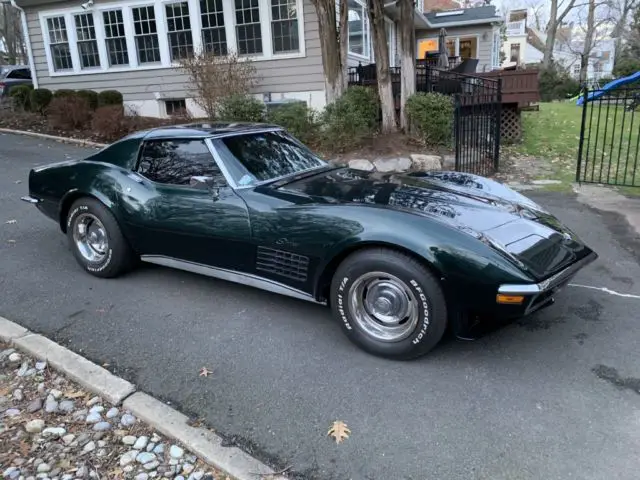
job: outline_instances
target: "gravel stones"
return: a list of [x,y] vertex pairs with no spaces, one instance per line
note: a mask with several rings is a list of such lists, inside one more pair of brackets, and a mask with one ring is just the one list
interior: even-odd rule
[[63,400],[58,404],[58,408],[61,412],[65,413],[69,413],[72,412],[75,408],[75,404],[73,401],[69,400]]
[[136,417],[128,413],[126,413],[121,416],[120,423],[123,426],[128,427],[134,425],[136,421]]
[[100,413],[96,412],[90,412],[87,416],[85,420],[86,423],[91,424],[95,424],[101,421],[102,419]]
[[48,438],[47,437],[56,439],[61,437],[65,435],[67,433],[66,432],[65,428],[59,427],[51,427],[44,429],[42,432],[42,436],[46,438]]
[[38,433],[42,431],[44,427],[45,423],[44,420],[40,419],[35,419],[30,421],[25,424],[25,430],[30,433]]
[[87,453],[91,452],[95,450],[96,446],[94,441],[89,441],[83,448],[83,452],[86,453]]
[[150,452],[141,452],[136,456],[136,460],[138,463],[145,464],[150,462],[154,460],[156,460],[156,455]]
[[141,450],[145,448],[148,442],[148,437],[146,436],[140,436],[136,441],[133,446],[133,448],[137,450]]
[[182,458],[184,454],[184,450],[180,447],[176,445],[171,445],[169,452],[170,456],[173,458],[178,459]]
[[9,362],[14,363],[20,362],[22,358],[22,356],[21,354],[17,352],[12,352],[14,353],[10,353],[8,357]]
[[31,401],[28,405],[26,411],[31,414],[36,412],[42,409],[43,404],[42,399],[38,397]]
[[45,402],[45,412],[50,413],[56,413],[58,410],[59,405],[57,401],[52,395],[48,396]]
[[111,429],[111,425],[110,423],[105,421],[102,421],[97,423],[93,426],[93,430],[96,431],[105,431]]
[[114,407],[110,409],[109,409],[106,414],[105,417],[108,419],[112,419],[118,416],[119,412],[120,411],[116,408]]
[[132,445],[136,442],[137,438],[135,436],[131,435],[127,435],[127,436],[122,437],[122,443],[126,445]]

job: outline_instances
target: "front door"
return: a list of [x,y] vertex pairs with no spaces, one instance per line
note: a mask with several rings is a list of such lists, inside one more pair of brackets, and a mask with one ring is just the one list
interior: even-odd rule
[[216,267],[244,270],[250,256],[249,249],[251,235],[248,212],[245,202],[229,187],[203,139],[160,139],[145,141],[136,170],[133,174],[136,192],[129,192],[130,203],[127,221],[134,232],[135,242],[142,255],[159,255]]

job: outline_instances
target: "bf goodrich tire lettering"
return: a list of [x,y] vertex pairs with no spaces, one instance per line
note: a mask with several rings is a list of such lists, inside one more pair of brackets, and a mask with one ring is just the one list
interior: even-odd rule
[[[389,358],[406,360],[422,356],[434,348],[443,336],[446,326],[447,312],[444,296],[438,280],[425,266],[411,257],[390,249],[378,248],[359,251],[347,257],[338,268],[331,284],[331,302],[334,314],[340,322],[343,331],[351,341],[369,353]],[[349,296],[355,292],[364,296],[370,293],[374,296],[361,302]],[[372,279],[365,289],[359,286],[360,279]]]

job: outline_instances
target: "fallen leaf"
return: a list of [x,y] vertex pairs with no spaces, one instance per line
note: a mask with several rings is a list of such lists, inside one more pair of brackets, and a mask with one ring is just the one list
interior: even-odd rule
[[6,241],[8,242],[7,243],[11,244],[12,245],[16,244],[16,240],[10,239]]
[[23,182],[21,180],[17,180],[16,179],[15,184],[20,184]]
[[64,392],[66,393],[64,394],[66,398],[73,399],[83,397],[87,395],[85,392],[79,391],[72,391],[68,392]]
[[16,224],[17,222],[17,220],[13,219],[11,219],[5,222],[7,224]]
[[327,435],[333,437],[338,444],[342,442],[345,439],[349,438],[351,431],[343,421],[337,420],[339,421],[334,421],[332,425],[329,430]]
[[202,367],[199,372],[199,376],[202,376],[207,377],[213,372],[205,367]]

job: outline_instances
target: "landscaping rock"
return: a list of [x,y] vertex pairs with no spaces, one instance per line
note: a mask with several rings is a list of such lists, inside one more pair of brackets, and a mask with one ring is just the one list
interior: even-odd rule
[[148,437],[146,436],[140,436],[136,441],[133,446],[133,448],[137,450],[141,450],[145,448],[148,442]]
[[176,445],[171,445],[169,452],[170,456],[173,458],[179,459],[183,457],[184,453],[184,450],[180,447]]
[[563,182],[559,180],[547,179],[541,179],[539,180],[535,180],[531,181],[532,184],[537,185],[547,185],[560,184]]
[[122,438],[122,443],[126,445],[132,445],[136,442],[137,438],[136,437],[131,435],[127,435]]
[[368,160],[364,159],[353,159],[355,160],[350,160],[348,163],[349,168],[365,171],[373,171],[375,168],[372,162]]
[[90,424],[94,424],[100,422],[102,419],[100,413],[96,412],[92,412],[87,415],[87,416],[85,420],[86,423]]
[[51,396],[48,396],[46,401],[45,404],[45,412],[50,413],[55,413],[58,411],[59,405],[57,401]]
[[120,465],[121,466],[125,466],[130,464],[135,461],[136,457],[139,453],[137,450],[130,450],[121,456],[119,461]]
[[93,430],[96,431],[105,431],[111,429],[111,424],[108,422],[103,421],[97,423],[93,426]]
[[118,408],[114,407],[110,409],[109,409],[106,414],[105,417],[109,419],[116,418],[119,412]]
[[42,431],[44,427],[45,423],[44,420],[40,419],[34,419],[25,424],[25,430],[30,433],[38,433]]
[[72,412],[74,410],[75,406],[74,402],[70,400],[64,400],[59,403],[58,408],[61,412],[68,413]]
[[455,155],[444,155],[442,158],[442,165],[444,169],[454,169],[455,167]]
[[60,427],[50,427],[45,429],[44,429],[42,433],[42,436],[46,438],[48,437],[53,438],[59,438],[65,435],[66,434],[66,430],[64,428]]
[[392,172],[401,172],[408,171],[411,167],[412,163],[410,159],[405,157],[398,157],[400,158],[378,159],[373,162],[375,167],[377,171],[385,173]]
[[126,427],[134,425],[136,421],[136,417],[128,413],[124,413],[126,414],[123,414],[120,420],[121,425]]
[[21,354],[17,352],[14,352],[9,354],[8,359],[10,362],[15,363],[20,362],[22,358]]
[[42,409],[42,403],[43,405],[42,399],[38,397],[33,400],[28,404],[27,409],[26,409],[28,413],[34,413]]
[[435,155],[412,154],[411,157],[413,165],[413,170],[418,171],[423,171],[442,170],[442,161],[441,156]]

